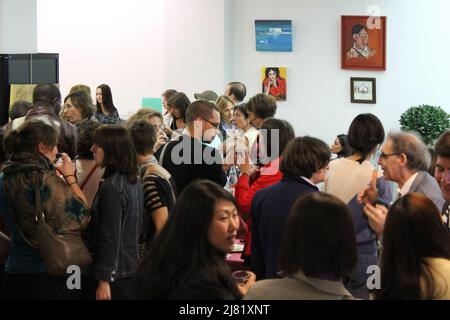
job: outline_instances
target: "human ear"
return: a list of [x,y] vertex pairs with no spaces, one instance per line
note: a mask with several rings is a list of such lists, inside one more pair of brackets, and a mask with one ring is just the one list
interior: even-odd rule
[[38,149],[39,153],[44,154],[45,154],[49,151],[47,146],[43,145],[45,144],[41,142],[38,145]]
[[400,160],[400,164],[403,166],[406,166],[407,160],[408,162],[407,156],[403,153],[399,155]]

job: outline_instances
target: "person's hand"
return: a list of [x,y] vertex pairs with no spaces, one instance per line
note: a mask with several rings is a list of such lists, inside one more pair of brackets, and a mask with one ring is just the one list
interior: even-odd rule
[[73,176],[75,173],[75,166],[71,159],[66,153],[62,153],[61,155],[61,159],[62,161],[56,164],[55,167],[59,173],[60,172],[64,177],[69,176]]
[[357,201],[360,203],[368,204],[372,204],[377,200],[378,196],[378,191],[376,186],[377,182],[377,178],[378,174],[377,170],[373,170],[371,180],[369,186],[359,193],[357,197]]
[[163,131],[159,131],[156,135],[156,140],[154,145],[154,149],[153,149],[155,152],[163,145],[168,141],[168,137],[167,136]]
[[248,151],[246,151],[244,157],[244,162],[238,164],[239,169],[242,174],[246,174],[250,176],[252,174],[256,171],[256,168],[251,161]]
[[245,271],[250,275],[246,283],[240,283],[238,284],[238,288],[242,295],[245,296],[245,295],[250,288],[250,287],[254,285],[256,281],[256,276],[253,272],[249,271]]
[[377,234],[378,238],[380,238],[383,232],[386,218],[388,210],[384,205],[378,204],[377,203],[374,207],[372,204],[368,203],[364,206],[363,211],[366,216],[367,216],[369,225],[376,234]]
[[109,283],[105,281],[99,281],[99,283],[96,292],[96,300],[111,300],[111,292]]
[[165,127],[163,130],[163,131],[167,136],[171,136],[172,132],[173,132],[169,127]]
[[265,94],[268,95],[269,95],[271,84],[271,80],[269,80],[267,86],[265,86]]
[[273,86],[276,87],[277,87],[277,83],[276,79],[272,79],[271,81]]

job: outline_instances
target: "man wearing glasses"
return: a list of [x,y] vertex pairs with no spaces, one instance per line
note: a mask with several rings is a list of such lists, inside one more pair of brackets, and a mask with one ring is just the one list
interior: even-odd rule
[[175,182],[178,193],[181,193],[188,184],[197,179],[205,179],[213,181],[222,186],[226,185],[226,175],[222,165],[222,159],[218,150],[207,145],[213,140],[217,133],[220,123],[220,113],[215,105],[207,101],[200,100],[192,103],[188,106],[185,116],[186,120],[186,127],[182,135],[176,139],[166,144],[156,156],[159,160],[159,164],[163,166],[172,176]]
[[[425,144],[416,136],[410,133],[402,132],[397,133],[390,133],[386,141],[381,150],[380,158],[378,162],[382,169],[385,180],[389,180],[398,183],[398,196],[400,197],[410,192],[417,192],[422,193],[431,199],[441,211],[445,201],[442,196],[440,188],[435,178],[427,172],[430,165],[431,159],[429,152]],[[387,211],[386,207],[380,205],[372,206],[373,201],[366,201],[364,211],[369,220],[369,224],[380,237],[384,227],[384,222]],[[375,189],[373,183],[369,189]]]

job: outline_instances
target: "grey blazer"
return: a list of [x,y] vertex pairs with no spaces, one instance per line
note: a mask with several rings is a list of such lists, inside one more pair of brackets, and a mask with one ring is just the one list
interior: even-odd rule
[[280,279],[271,279],[258,281],[252,286],[244,297],[244,300],[354,300],[354,297],[351,295],[340,281],[333,281],[318,279],[316,278],[306,277],[301,271],[294,276]]
[[443,197],[442,198],[442,193],[440,187],[435,178],[425,171],[419,171],[417,176],[410,188],[409,192],[416,192],[423,193],[433,201],[440,211],[441,211],[444,205],[445,201]]

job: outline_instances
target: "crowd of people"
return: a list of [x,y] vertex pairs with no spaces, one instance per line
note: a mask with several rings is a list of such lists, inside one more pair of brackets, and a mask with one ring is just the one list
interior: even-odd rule
[[[244,83],[230,82],[221,96],[210,90],[195,95],[192,102],[185,93],[170,89],[162,93],[163,113],[152,109],[140,109],[127,120],[121,119],[114,104],[110,87],[104,83],[96,88],[94,105],[89,86],[75,85],[62,102],[60,90],[52,84],[36,85],[32,103],[18,101],[11,107],[10,122],[2,128],[0,187],[0,236],[1,296],[7,299],[210,299],[227,300],[302,299],[450,299],[450,130],[444,132],[436,143],[434,167],[427,147],[415,133],[391,131],[386,135],[382,122],[374,114],[360,114],[353,119],[346,134],[339,134],[331,147],[321,140],[310,136],[297,137],[290,122],[276,117],[276,98],[260,93],[244,102],[247,93]],[[44,243],[38,221],[41,213],[56,234],[75,233],[81,237],[91,256],[91,263],[81,266],[81,290],[70,290],[67,286],[68,275],[53,275],[42,252]],[[246,281],[237,280],[227,258],[239,241],[243,240],[242,263]],[[379,270],[377,285],[368,286],[370,270]]]

